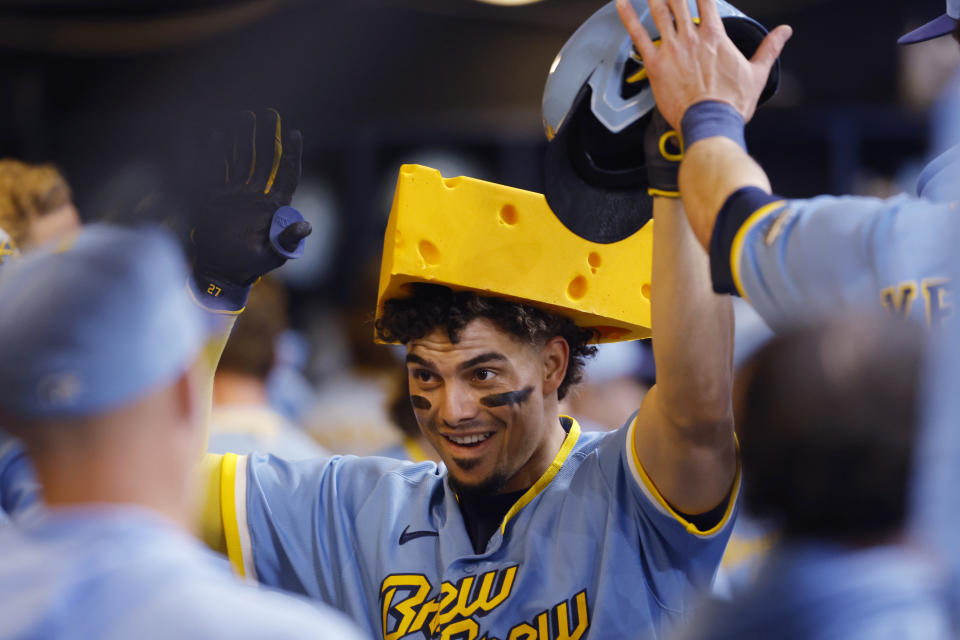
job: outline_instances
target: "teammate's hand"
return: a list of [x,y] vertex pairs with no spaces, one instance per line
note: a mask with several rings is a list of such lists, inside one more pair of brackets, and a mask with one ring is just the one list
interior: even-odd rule
[[744,57],[726,33],[713,0],[697,0],[700,17],[699,27],[693,21],[686,0],[649,0],[650,11],[661,37],[659,46],[655,45],[628,0],[616,0],[617,10],[643,61],[658,108],[672,127],[679,130],[686,109],[700,102],[711,100],[731,104],[748,121],[752,117],[772,67],[792,33],[790,26],[781,25],[768,34],[750,60]]
[[644,134],[644,143],[645,161],[649,183],[648,192],[650,196],[679,198],[678,176],[680,164],[683,158],[684,149],[682,135],[670,126],[656,107]]
[[212,183],[192,235],[195,248],[194,276],[195,292],[203,304],[217,310],[238,311],[245,305],[249,287],[261,276],[303,253],[303,239],[311,233],[311,227],[290,204],[300,178],[302,139],[299,131],[283,131],[280,115],[274,109],[241,113],[226,134],[217,134],[211,143]]

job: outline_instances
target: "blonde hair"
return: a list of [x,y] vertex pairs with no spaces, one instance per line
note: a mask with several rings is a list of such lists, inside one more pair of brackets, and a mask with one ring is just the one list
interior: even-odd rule
[[16,244],[21,245],[27,236],[33,220],[72,202],[72,193],[65,179],[53,165],[32,165],[8,158],[0,158],[0,227],[8,233]]

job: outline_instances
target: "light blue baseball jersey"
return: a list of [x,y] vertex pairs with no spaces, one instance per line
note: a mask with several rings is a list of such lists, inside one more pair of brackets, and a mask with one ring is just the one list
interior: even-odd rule
[[918,197],[903,195],[888,199],[822,196],[804,200],[786,200],[752,188],[739,191],[727,202],[716,223],[711,243],[711,261],[715,290],[744,296],[773,328],[834,311],[841,306],[884,307],[936,327],[953,312],[949,280],[956,228],[960,228],[960,147],[953,147],[926,166],[918,182]]
[[317,598],[343,610],[374,634],[387,640],[430,637],[481,640],[574,640],[584,638],[660,638],[691,610],[695,593],[710,587],[729,535],[739,493],[739,474],[722,522],[702,533],[676,513],[659,494],[639,463],[633,444],[634,422],[610,433],[582,433],[576,421],[566,420],[567,437],[549,469],[511,508],[481,554],[475,553],[445,467],[429,462],[416,464],[378,457],[334,457],[327,460],[287,462],[271,456],[224,456],[221,462],[221,503],[228,548],[233,565],[260,582]]
[[905,547],[889,546],[854,548],[808,543],[788,545],[776,551],[762,569],[755,584],[729,602],[714,602],[700,610],[691,624],[678,635],[681,640],[739,640],[743,639],[812,640],[946,640],[952,637],[947,603],[945,577],[927,556]]
[[23,444],[17,439],[0,430],[0,526],[12,520],[21,520],[28,517],[39,509],[41,490]]
[[363,637],[341,614],[310,602],[241,583],[230,571],[226,561],[204,548],[200,543],[151,512],[131,507],[88,507],[46,510],[41,517],[22,527],[6,527],[0,533],[3,560],[0,564],[0,639],[39,638],[116,640],[185,638],[342,638],[351,640]]

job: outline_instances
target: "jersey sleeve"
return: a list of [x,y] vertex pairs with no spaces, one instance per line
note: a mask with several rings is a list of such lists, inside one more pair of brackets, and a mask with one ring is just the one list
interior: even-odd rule
[[937,325],[950,310],[948,295],[949,256],[953,249],[957,215],[956,204],[901,196],[889,199],[822,196],[805,200],[786,200],[752,187],[735,192],[724,206],[715,225],[710,248],[711,267],[715,291],[743,295],[773,328],[828,313],[844,306],[888,307],[893,310]]
[[228,555],[234,568],[245,577],[266,585],[309,596],[342,608],[348,603],[365,601],[362,567],[357,552],[361,545],[355,524],[376,486],[388,471],[404,462],[376,457],[335,456],[325,459],[287,461],[271,455],[254,454],[249,456],[225,454],[221,466],[221,508]]
[[701,529],[672,507],[661,494],[644,469],[636,450],[634,434],[637,420],[633,417],[627,425],[599,446],[600,466],[604,469],[614,493],[614,498],[638,529],[638,542],[643,554],[650,566],[647,582],[665,608],[681,610],[686,607],[692,591],[704,591],[710,587],[719,566],[736,517],[738,507],[741,481],[739,462],[733,487],[722,509],[722,516],[711,528]]

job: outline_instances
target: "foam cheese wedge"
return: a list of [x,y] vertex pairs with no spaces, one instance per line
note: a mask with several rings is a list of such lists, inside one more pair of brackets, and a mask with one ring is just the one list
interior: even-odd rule
[[590,243],[567,229],[555,216],[541,194],[466,177],[444,178],[437,169],[410,164],[401,167],[384,241],[376,316],[381,315],[385,300],[410,296],[410,283],[432,283],[528,303],[573,319],[579,326],[595,328],[599,343],[640,339],[650,337],[650,281],[652,250],[652,221],[623,241],[609,244]]

